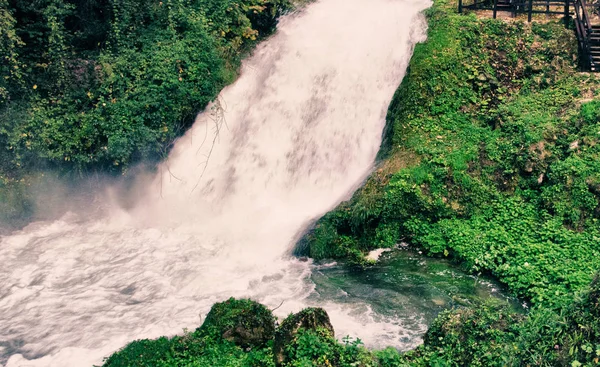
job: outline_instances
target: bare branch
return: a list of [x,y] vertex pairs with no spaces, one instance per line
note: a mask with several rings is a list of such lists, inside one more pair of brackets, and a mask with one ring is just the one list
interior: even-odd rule
[[284,302],[284,300],[282,300],[280,304],[276,308],[269,310],[272,312],[276,310],[282,306]]
[[[223,125],[228,129],[225,118],[226,106],[225,102],[222,103],[222,99],[218,97],[215,102],[215,103],[211,108],[211,112],[210,116],[214,124],[214,136],[211,143],[211,146],[204,162],[204,166],[200,175],[195,185],[191,191],[190,194],[194,192],[199,185],[202,178],[206,170],[211,156]],[[198,149],[196,153],[197,155],[200,150],[206,141],[206,135],[205,139]],[[208,123],[207,126],[206,131],[208,131]],[[225,105],[225,108],[222,106]],[[201,165],[202,163],[198,164]]]

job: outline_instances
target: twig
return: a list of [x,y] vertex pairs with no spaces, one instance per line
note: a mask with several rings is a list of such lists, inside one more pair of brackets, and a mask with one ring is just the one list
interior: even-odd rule
[[[221,128],[223,124],[228,128],[226,123],[225,114],[225,110],[222,106],[220,97],[216,99],[215,105],[211,108],[213,117],[212,119],[214,123],[215,133],[211,145],[210,149],[206,157],[202,171],[195,185],[191,191],[190,194],[194,192],[199,185],[202,178],[207,168],[209,160],[211,156],[217,141]],[[204,144],[204,140],[196,153],[197,154]]]
[[272,312],[273,312],[282,306],[284,302],[284,300],[282,300],[280,304],[276,308],[269,310]]

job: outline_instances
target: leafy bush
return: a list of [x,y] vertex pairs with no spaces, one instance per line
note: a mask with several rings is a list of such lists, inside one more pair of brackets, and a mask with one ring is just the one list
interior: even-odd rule
[[[144,160],[155,161],[165,155],[170,145],[193,121],[196,114],[214,99],[223,86],[233,81],[242,54],[274,29],[277,17],[290,6],[286,0],[168,0],[164,1],[118,0],[43,0],[33,5],[29,2],[16,0],[10,3],[0,2],[0,21],[8,30],[0,41],[1,52],[7,54],[0,67],[3,78],[0,85],[0,115],[18,107],[27,111],[0,132],[0,141],[7,145],[13,167],[42,168],[46,167],[82,170],[98,169],[121,172],[130,164]],[[7,172],[13,175],[18,174],[14,169]]]

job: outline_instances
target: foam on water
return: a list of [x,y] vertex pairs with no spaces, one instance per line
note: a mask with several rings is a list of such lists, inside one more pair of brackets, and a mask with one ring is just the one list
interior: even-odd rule
[[[113,205],[103,219],[85,220],[71,214],[58,221],[31,225],[22,231],[0,238],[0,362],[12,366],[90,366],[134,339],[170,335],[197,327],[212,304],[230,297],[251,297],[273,308],[284,302],[276,313],[281,316],[315,302],[310,263],[291,258],[290,249],[299,231],[310,221],[338,203],[370,173],[381,138],[387,106],[405,71],[415,43],[425,38],[425,23],[420,11],[429,6],[429,0],[321,0],[281,20],[277,33],[259,46],[253,56],[245,61],[239,80],[220,94],[218,102],[199,115],[192,129],[178,141],[170,155],[133,209],[125,210]],[[378,318],[366,304],[346,305],[320,299],[330,312],[338,335],[358,335],[370,345],[393,344],[405,347],[396,336],[422,330],[418,321],[388,320]]]

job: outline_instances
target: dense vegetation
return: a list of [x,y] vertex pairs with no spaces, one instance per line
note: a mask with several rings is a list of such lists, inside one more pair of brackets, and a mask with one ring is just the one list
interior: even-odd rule
[[171,144],[193,121],[195,114],[215,98],[224,85],[233,81],[243,53],[275,28],[277,16],[289,7],[286,0],[39,0],[0,0],[0,148],[0,222],[25,215],[31,210],[26,188],[43,169],[76,177],[95,171],[122,173],[133,163],[144,161],[154,162],[165,156]]

